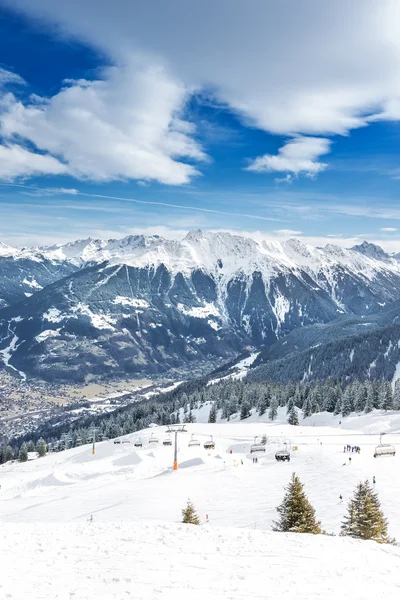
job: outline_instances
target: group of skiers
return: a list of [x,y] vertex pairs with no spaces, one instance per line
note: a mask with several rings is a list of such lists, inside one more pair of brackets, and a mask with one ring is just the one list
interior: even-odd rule
[[257,457],[253,457],[253,464],[256,463],[258,463],[258,458]]
[[344,446],[344,452],[354,452],[359,454],[361,450],[362,449],[358,446],[352,446],[349,444],[348,444]]

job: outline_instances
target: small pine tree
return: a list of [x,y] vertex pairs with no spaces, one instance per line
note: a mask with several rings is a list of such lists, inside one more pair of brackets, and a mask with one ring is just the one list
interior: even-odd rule
[[286,493],[280,506],[277,507],[277,511],[280,516],[279,522],[274,522],[273,531],[318,534],[322,533],[320,524],[315,517],[315,510],[310,503],[303,489],[303,485],[294,472],[289,485],[286,489]]
[[394,543],[394,540],[388,537],[387,528],[388,524],[381,509],[377,493],[374,492],[368,480],[364,482],[360,482],[357,487],[353,499],[350,500],[348,507],[348,514],[346,515],[341,527],[341,535],[366,540],[374,540],[380,543]]
[[33,441],[31,440],[30,440],[27,445],[27,451],[30,452],[35,452],[35,445]]
[[18,458],[20,462],[26,462],[28,459],[28,451],[27,444],[24,442],[21,446],[19,451]]
[[200,520],[190,499],[188,499],[187,503],[186,508],[182,510],[182,523],[197,525],[200,525]]
[[47,449],[46,443],[42,438],[38,440],[36,447],[36,451],[38,452],[40,458],[46,455]]
[[210,423],[216,423],[216,406],[214,401],[210,410],[208,421]]
[[293,404],[293,406],[288,416],[288,423],[295,426],[299,425],[299,421],[296,408]]

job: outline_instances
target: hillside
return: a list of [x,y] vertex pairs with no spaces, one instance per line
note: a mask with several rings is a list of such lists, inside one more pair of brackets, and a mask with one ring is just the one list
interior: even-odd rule
[[[212,424],[188,424],[188,433],[179,435],[179,472],[172,472],[173,448],[160,445],[167,436],[164,428],[152,428],[120,438],[131,443],[114,444],[113,440],[97,443],[95,456],[87,445],[26,463],[8,463],[1,467],[0,516],[7,539],[14,540],[3,560],[2,592],[22,597],[28,594],[45,599],[76,597],[84,600],[100,597],[107,589],[107,598],[133,597],[148,599],[158,597],[238,599],[251,598],[315,599],[372,600],[378,593],[386,599],[394,600],[400,591],[400,552],[398,548],[336,537],[280,534],[270,532],[286,484],[293,470],[299,475],[318,516],[328,533],[338,533],[348,500],[359,480],[376,476],[376,485],[391,535],[400,538],[400,516],[397,509],[400,499],[400,417],[393,413],[375,413],[361,417],[340,418],[324,414],[311,417],[295,428],[281,422],[270,424],[259,418],[255,421]],[[203,523],[201,527],[179,525],[180,513],[189,496],[193,500]],[[396,457],[373,459],[373,451],[383,428],[398,451]],[[263,433],[268,437],[266,453],[254,465],[249,451],[255,436]],[[290,463],[276,463],[274,453],[286,443],[290,447],[297,446]],[[361,445],[361,454],[345,454],[342,447],[347,443]],[[204,451],[203,444],[212,434],[216,443],[215,451]],[[187,447],[192,435],[202,443],[199,447]],[[135,449],[132,442],[141,439],[144,448]],[[148,443],[151,437],[159,439],[159,444]],[[34,570],[31,557],[37,557]]]

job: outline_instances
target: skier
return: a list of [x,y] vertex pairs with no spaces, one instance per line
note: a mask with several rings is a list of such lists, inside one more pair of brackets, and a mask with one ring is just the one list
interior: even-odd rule
[[232,454],[232,449],[230,449],[230,454]]
[[346,446],[344,446],[344,452],[346,452]]
[[243,459],[241,459],[241,465],[243,465]]
[[373,483],[375,486],[376,483],[376,479],[374,475],[373,477]]
[[349,462],[351,465],[351,461],[352,459],[350,456],[349,458]]
[[344,501],[343,500],[343,499],[342,495],[339,496],[340,502]]
[[206,522],[208,523],[209,522],[209,518],[208,514],[204,515],[206,516]]

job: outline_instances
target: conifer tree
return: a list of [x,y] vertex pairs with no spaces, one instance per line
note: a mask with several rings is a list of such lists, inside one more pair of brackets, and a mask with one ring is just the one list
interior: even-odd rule
[[208,421],[210,423],[216,423],[216,406],[214,401],[210,410]]
[[26,462],[28,459],[28,451],[27,444],[24,442],[21,446],[19,451],[18,458],[20,462]]
[[310,398],[311,397],[307,396],[304,401],[302,409],[303,411],[303,418],[306,418],[312,415],[312,408]]
[[45,456],[47,451],[47,447],[45,442],[42,438],[38,440],[36,447],[36,451],[38,452],[39,456],[40,457],[41,457]]
[[268,416],[271,421],[273,421],[277,418],[278,410],[278,402],[276,398],[274,398],[271,400],[269,412]]
[[394,410],[400,410],[400,379],[398,379],[395,383],[395,385],[393,397],[393,406]]
[[280,517],[279,521],[274,523],[273,530],[281,532],[288,532],[303,533],[318,534],[322,533],[320,524],[315,517],[315,511],[308,499],[304,491],[303,486],[298,477],[293,473],[290,483],[286,489],[286,493],[280,506],[277,507],[277,511]]
[[292,408],[288,416],[288,423],[292,425],[299,425],[299,421],[296,408],[293,403],[293,405]]
[[182,510],[182,523],[197,525],[200,525],[200,520],[195,510],[193,503],[192,503],[189,498],[187,502],[186,508]]
[[353,497],[350,501],[348,507],[348,514],[346,515],[341,527],[341,535],[366,540],[374,540],[380,543],[394,543],[394,540],[388,537],[387,526],[388,524],[381,509],[377,493],[374,492],[368,480],[364,482],[360,482],[357,487]]
[[250,406],[249,402],[245,401],[244,400],[241,406],[240,417],[241,420],[247,419],[246,418],[250,417],[251,413],[250,410]]
[[345,391],[343,396],[342,409],[342,414],[344,417],[349,415],[353,410],[354,409],[353,398],[352,390],[350,386],[348,386]]
[[30,452],[35,452],[35,445],[33,441],[31,440],[30,440],[27,445],[27,451]]
[[367,413],[371,412],[374,408],[374,394],[373,389],[370,383],[367,383],[366,389],[367,389],[366,401],[364,411]]

